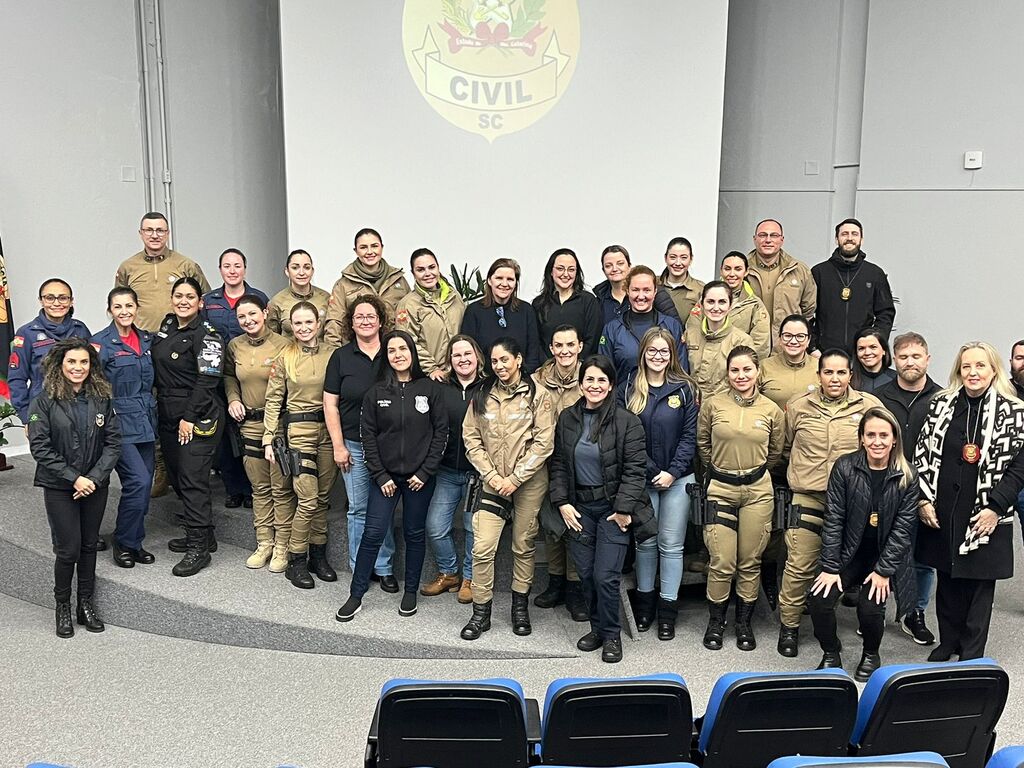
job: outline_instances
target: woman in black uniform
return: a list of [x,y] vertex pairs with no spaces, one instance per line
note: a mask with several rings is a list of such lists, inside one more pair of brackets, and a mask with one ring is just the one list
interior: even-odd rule
[[183,507],[181,518],[186,534],[184,539],[171,540],[168,545],[171,551],[184,552],[184,558],[171,569],[175,576],[193,576],[211,563],[210,553],[216,549],[213,528],[210,483],[210,470],[222,434],[224,405],[217,391],[222,374],[223,342],[214,327],[198,316],[202,306],[200,284],[192,277],[181,277],[172,285],[171,296],[173,312],[167,315],[154,339],[151,351],[158,402],[158,427],[160,444],[171,480],[181,499]]

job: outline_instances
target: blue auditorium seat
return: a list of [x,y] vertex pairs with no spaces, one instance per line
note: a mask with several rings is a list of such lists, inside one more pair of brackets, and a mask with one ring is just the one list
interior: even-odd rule
[[985,768],[1024,768],[1024,746],[1008,746],[1001,749],[992,755]]
[[842,670],[829,669],[798,673],[730,673],[722,676],[715,684],[704,716],[699,724],[698,752],[702,755],[704,768],[762,768],[776,758],[797,753],[831,756],[847,755],[847,746],[857,713],[857,688],[853,680]]
[[[695,765],[687,762],[673,762],[669,763],[646,764],[637,766],[631,765],[617,766],[614,768],[699,768]],[[549,768],[590,768],[587,766],[549,766]]]
[[768,768],[949,768],[946,762],[938,753],[925,751],[892,755],[865,757],[837,757],[831,758],[807,756],[795,756],[779,758],[770,763]]
[[368,736],[364,764],[366,768],[407,768],[411,766],[428,766],[436,768],[523,768],[530,764],[530,757],[540,739],[539,709],[536,700],[526,699],[519,683],[506,677],[472,681],[444,681],[393,679],[383,686]]
[[591,767],[614,767],[661,763],[677,763],[688,759],[692,735],[692,707],[689,692],[682,677],[673,673],[614,679],[568,678],[556,680],[548,686],[544,706],[541,748],[542,763],[546,765],[581,765]]
[[996,735],[995,729],[1007,699],[1009,682],[1007,673],[991,658],[966,661],[882,666],[871,676],[862,694],[856,723],[851,739],[851,752],[860,755],[879,755],[921,750],[932,750],[942,755],[951,768],[982,768],[991,755]]

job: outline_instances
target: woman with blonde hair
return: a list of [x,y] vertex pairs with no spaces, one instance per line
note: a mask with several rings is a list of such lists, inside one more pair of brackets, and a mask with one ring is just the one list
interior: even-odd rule
[[[693,481],[698,410],[697,389],[680,364],[675,336],[665,328],[653,327],[645,333],[640,343],[637,369],[619,390],[619,402],[639,417],[645,429],[647,462],[647,492],[658,521],[658,536],[637,544],[635,613],[638,629],[647,631],[657,615],[659,640],[673,639],[678,608],[677,599],[683,573],[683,547],[690,508],[686,485]],[[660,589],[655,592],[655,577],[659,570],[660,557]]]
[[835,612],[837,602],[846,587],[865,585],[858,590],[857,615],[864,653],[854,675],[856,680],[864,683],[880,665],[879,647],[884,631],[886,604],[889,593],[896,593],[898,618],[914,608],[915,578],[910,555],[915,530],[918,493],[916,473],[904,457],[899,423],[885,408],[874,407],[865,412],[858,426],[859,449],[837,459],[829,478],[820,559],[821,572],[815,580],[808,602],[816,636],[824,653],[819,668],[842,668]]
[[949,386],[933,397],[915,449],[914,462],[920,478],[919,526],[914,560],[937,570],[936,611],[941,641],[928,657],[929,661],[948,661],[954,653],[961,660],[983,657],[987,641],[996,581],[1013,576],[1012,525],[1017,498],[1024,481],[1024,404],[1017,400],[998,353],[991,345],[977,340],[961,346],[950,375]]

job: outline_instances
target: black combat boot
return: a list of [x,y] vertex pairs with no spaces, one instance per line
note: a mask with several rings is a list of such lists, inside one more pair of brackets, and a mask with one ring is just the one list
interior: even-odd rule
[[212,562],[209,550],[208,528],[188,528],[185,533],[188,546],[183,558],[172,569],[172,574],[181,577],[189,577],[197,574]]
[[678,600],[665,600],[659,596],[658,600],[657,613],[658,624],[657,635],[659,640],[666,641],[674,639],[675,635],[675,628],[678,612]]
[[330,564],[327,559],[326,544],[310,544],[308,554],[308,570],[322,581],[327,582],[333,582],[337,581],[337,573]]
[[756,640],[751,625],[751,621],[756,604],[756,601],[750,602],[739,600],[736,609],[736,621],[735,625],[736,643],[738,649],[745,651],[753,651],[756,647]]
[[492,600],[485,603],[473,603],[473,613],[471,618],[462,630],[461,635],[462,639],[467,640],[474,640],[479,638],[482,633],[488,631],[491,627],[491,618]]
[[512,591],[511,621],[514,634],[521,636],[525,636],[531,634],[532,630],[529,614],[529,604],[528,593],[520,593]]
[[295,586],[302,589],[313,589],[315,584],[307,566],[307,553],[290,553],[288,566],[285,573],[287,579]]
[[635,594],[634,611],[634,615],[639,632],[647,632],[655,619],[655,610],[657,594],[655,590],[648,592],[642,592],[637,590]]
[[68,638],[73,637],[74,633],[74,626],[73,626],[70,602],[58,602],[56,605],[55,620],[56,618],[56,635],[61,638]]
[[79,597],[77,603],[77,621],[78,625],[83,626],[90,632],[96,633],[105,631],[105,626],[98,616],[92,603],[91,598],[85,597]]
[[710,650],[720,650],[723,646],[724,629],[726,624],[726,615],[729,603],[728,599],[718,603],[708,600],[709,616],[707,627],[704,635],[703,642],[704,647]]
[[536,607],[545,609],[554,607],[565,603],[566,599],[566,579],[564,575],[555,575],[553,574],[549,576],[549,582],[547,588],[535,598],[534,603]]

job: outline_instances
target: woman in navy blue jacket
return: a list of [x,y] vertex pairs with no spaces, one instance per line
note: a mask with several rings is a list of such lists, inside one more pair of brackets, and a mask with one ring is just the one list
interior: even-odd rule
[[122,436],[122,451],[116,467],[122,486],[112,550],[114,564],[124,568],[132,568],[136,563],[151,564],[156,558],[143,548],[145,516],[148,512],[153,478],[157,417],[156,401],[153,395],[153,365],[150,353],[151,334],[134,326],[139,301],[136,292],[129,287],[116,287],[107,296],[107,310],[113,320],[107,328],[93,336],[91,341],[99,356],[102,372],[113,388],[114,405],[120,420]]
[[[638,628],[645,632],[653,622],[657,603],[658,636],[662,641],[674,638],[678,608],[677,599],[683,573],[683,547],[690,508],[690,499],[686,491],[687,484],[693,482],[698,406],[695,384],[681,367],[675,335],[664,328],[655,326],[645,333],[639,345],[638,368],[619,391],[620,401],[630,411],[638,415],[645,429],[647,453],[647,488],[658,522],[658,537],[637,544],[636,565],[637,590],[635,610]],[[656,600],[655,575],[658,571],[660,554],[660,589]]]

